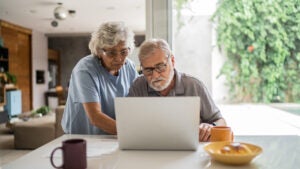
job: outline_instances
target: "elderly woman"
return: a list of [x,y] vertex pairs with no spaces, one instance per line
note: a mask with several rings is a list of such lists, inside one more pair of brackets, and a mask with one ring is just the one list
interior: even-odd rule
[[116,127],[114,107],[114,98],[126,96],[133,81],[138,75],[138,74],[132,61],[127,58],[134,46],[134,34],[121,22],[108,22],[101,25],[98,30],[92,33],[91,39],[89,43],[91,54],[83,58],[77,63],[72,72],[71,77],[67,101],[62,120],[62,126],[65,133],[74,134],[117,134]]

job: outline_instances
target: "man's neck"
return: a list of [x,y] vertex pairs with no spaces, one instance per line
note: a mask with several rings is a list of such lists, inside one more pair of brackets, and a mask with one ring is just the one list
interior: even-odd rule
[[167,96],[172,89],[174,88],[175,84],[175,75],[174,75],[172,80],[169,86],[165,89],[161,91],[160,92],[161,96]]

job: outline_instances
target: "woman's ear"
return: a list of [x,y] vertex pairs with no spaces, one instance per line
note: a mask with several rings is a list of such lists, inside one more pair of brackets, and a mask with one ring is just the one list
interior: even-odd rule
[[97,54],[98,58],[101,59],[102,57],[103,54],[104,56],[104,51],[103,50],[99,50]]

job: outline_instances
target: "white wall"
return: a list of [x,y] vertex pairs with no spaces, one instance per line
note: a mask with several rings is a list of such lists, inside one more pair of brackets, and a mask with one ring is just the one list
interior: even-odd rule
[[219,48],[218,50],[217,41],[217,33],[215,29],[216,28],[213,28],[212,33],[212,55],[211,53],[212,61],[211,67],[212,75],[212,95],[215,102],[220,103],[229,103],[230,101],[228,92],[228,88],[229,87],[225,86],[226,79],[225,76],[219,76],[221,68],[226,60],[226,59],[225,55],[221,54]]
[[[32,32],[32,95],[33,109],[36,109],[44,105],[45,105],[45,99],[44,95],[48,88],[48,40],[46,36],[42,33],[34,30]],[[36,70],[43,70],[45,73],[45,83],[43,84],[37,84],[36,81]]]
[[175,54],[176,62],[175,64],[177,69],[182,72],[189,74],[195,77],[203,82],[210,92],[212,91],[212,72],[211,68],[212,64],[212,59],[211,55],[212,51],[211,42],[211,24],[209,21],[210,16],[206,16],[194,16],[192,20],[181,28],[180,31],[173,36],[174,48],[173,50]]

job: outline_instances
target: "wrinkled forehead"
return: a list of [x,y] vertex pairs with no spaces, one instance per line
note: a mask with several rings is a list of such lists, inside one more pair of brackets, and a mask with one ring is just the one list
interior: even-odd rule
[[125,42],[126,41],[121,41],[116,45],[105,45],[104,48],[106,50],[120,50],[125,49],[129,47]]
[[165,51],[164,51],[160,49],[157,49],[151,52],[145,57],[141,60],[141,66],[144,67],[153,67],[159,64],[164,63],[165,63],[167,58],[168,58],[168,56]]

